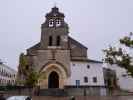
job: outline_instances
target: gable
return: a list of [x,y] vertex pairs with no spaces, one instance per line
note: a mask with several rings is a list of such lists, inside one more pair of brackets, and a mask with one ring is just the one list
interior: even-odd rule
[[74,45],[80,48],[89,49],[87,47],[82,44],[71,37],[70,36],[68,37],[70,45]]
[[68,41],[70,50],[71,59],[76,59],[80,60],[83,59],[87,59],[87,47],[86,47],[82,44],[70,37],[68,37],[69,43]]

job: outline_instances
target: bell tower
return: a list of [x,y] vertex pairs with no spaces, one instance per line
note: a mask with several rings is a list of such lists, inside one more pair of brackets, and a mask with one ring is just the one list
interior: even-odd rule
[[64,20],[65,17],[63,13],[59,12],[59,10],[56,6],[54,7],[53,7],[51,11],[48,13],[47,13],[45,17],[46,17],[46,18],[45,22],[41,25],[41,47],[45,49],[55,48],[68,49],[68,26],[66,22]]

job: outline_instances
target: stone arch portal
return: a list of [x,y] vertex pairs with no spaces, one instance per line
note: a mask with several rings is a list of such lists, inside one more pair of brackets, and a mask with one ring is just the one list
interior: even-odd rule
[[39,84],[40,88],[44,89],[49,88],[64,88],[64,87],[66,84],[67,77],[67,73],[65,69],[61,66],[57,64],[49,64],[46,66],[42,68],[44,69],[41,69],[40,74],[41,72],[41,76],[39,80]]

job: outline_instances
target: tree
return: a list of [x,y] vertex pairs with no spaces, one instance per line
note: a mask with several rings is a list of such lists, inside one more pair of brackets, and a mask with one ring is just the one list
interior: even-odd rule
[[25,84],[26,86],[30,86],[33,87],[37,85],[39,77],[39,74],[33,70],[30,70],[28,76],[26,77]]
[[33,70],[35,69],[31,68],[30,64],[29,64],[27,56],[23,53],[21,53],[19,58],[19,62],[18,75],[18,84],[21,83],[19,84],[23,84],[23,85],[32,87],[36,85],[38,81],[40,75],[35,71]]
[[[127,73],[133,77],[133,57],[132,57],[133,55],[130,53],[129,53],[126,51],[128,48],[131,50],[133,49],[133,40],[132,36],[133,38],[133,34],[132,32],[127,36],[125,36],[119,40],[120,44],[124,46],[125,47],[114,47],[110,46],[110,47],[104,50],[103,50],[105,54],[105,56],[104,61],[111,64],[116,64],[121,67],[126,69]],[[126,50],[125,49],[126,47]]]
[[26,67],[28,64],[26,56],[25,57],[24,53],[21,53],[19,57],[19,64],[18,69],[17,82],[18,85],[24,85],[25,81],[24,83],[25,76],[26,78],[28,71],[27,73]]
[[19,57],[19,66],[18,71],[19,73],[18,74],[26,76],[28,73],[27,66],[28,68],[28,62],[27,57],[23,54],[25,53],[21,53]]

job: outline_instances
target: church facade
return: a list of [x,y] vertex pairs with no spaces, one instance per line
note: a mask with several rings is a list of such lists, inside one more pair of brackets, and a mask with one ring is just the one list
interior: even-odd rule
[[104,80],[103,69],[102,67],[103,63],[98,61],[92,60],[89,59],[87,55],[87,50],[88,48],[82,44],[71,37],[69,35],[69,28],[68,24],[64,21],[65,15],[61,13],[57,7],[53,7],[51,11],[45,15],[46,19],[45,21],[41,26],[41,37],[40,42],[31,47],[27,49],[27,52],[26,57],[28,58],[29,66],[39,73],[41,73],[41,77],[38,82],[38,86],[39,85],[41,89],[57,88],[61,89],[68,88],[89,88],[93,89],[97,88],[98,91],[104,91],[101,93],[105,93],[105,85]]

